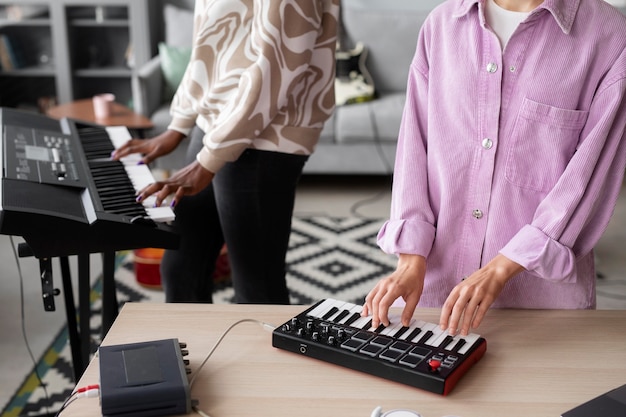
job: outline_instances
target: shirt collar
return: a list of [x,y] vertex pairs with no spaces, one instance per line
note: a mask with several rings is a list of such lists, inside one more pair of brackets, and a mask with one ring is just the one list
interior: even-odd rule
[[[543,9],[547,10],[553,17],[561,29],[565,34],[569,34],[573,25],[580,4],[580,0],[544,0],[542,4],[531,14],[531,16],[535,15]],[[459,0],[452,17],[459,18],[467,14],[476,6],[480,3],[484,3],[485,0]],[[481,24],[485,18],[481,15]]]

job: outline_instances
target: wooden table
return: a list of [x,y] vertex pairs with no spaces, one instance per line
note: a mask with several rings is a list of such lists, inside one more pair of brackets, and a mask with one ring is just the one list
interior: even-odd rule
[[131,129],[144,130],[153,128],[153,124],[150,119],[140,114],[136,113],[129,108],[119,103],[114,102],[111,116],[107,118],[97,119],[94,114],[92,98],[78,100],[52,107],[47,111],[47,115],[54,118],[59,119],[66,117],[107,126],[125,126]]
[[[449,396],[442,396],[272,347],[270,332],[253,323],[241,323],[229,333],[202,369],[191,390],[192,398],[200,399],[199,408],[212,417],[321,417],[368,417],[376,406],[380,406],[386,411],[403,408],[417,411],[424,417],[460,416],[465,417],[558,417],[564,412],[603,393],[626,383],[626,311],[606,310],[554,310],[491,310],[480,329],[488,344],[486,355],[461,380]],[[131,303],[125,305],[102,343],[106,345],[175,338],[187,343],[191,370],[195,371],[224,330],[239,319],[254,318],[278,326],[304,310],[303,306],[220,305],[142,303]],[[75,401],[62,413],[62,417],[100,415],[99,399],[86,398]],[[98,359],[93,359],[77,385],[81,387],[99,382]],[[426,322],[438,322],[438,309],[420,309],[415,315]]]

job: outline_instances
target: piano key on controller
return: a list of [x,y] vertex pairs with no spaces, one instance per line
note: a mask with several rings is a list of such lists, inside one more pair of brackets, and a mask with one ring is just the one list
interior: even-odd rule
[[307,314],[314,317],[321,317],[327,312],[335,305],[339,303],[338,302],[334,300],[330,299],[326,299],[316,307]]
[[384,328],[380,333],[382,335],[392,335],[394,334],[403,327],[400,315],[393,315],[389,317],[390,321],[390,325]]
[[[404,341],[423,344],[428,346],[440,348],[462,354],[466,353],[480,337],[478,334],[470,334],[466,336],[451,335],[446,331],[441,329],[438,324],[425,322],[421,320],[412,319],[411,323],[406,329],[401,323],[401,315],[390,315],[390,326],[379,329],[370,329],[371,317],[359,317],[348,326],[361,330],[378,331],[379,335],[391,336]],[[354,313],[360,314],[362,306],[347,302],[331,299],[326,299],[307,314],[310,316],[338,324],[346,324],[347,320],[351,318]]]
[[356,305],[355,305],[349,310],[349,314],[345,317],[339,321],[339,324],[351,325],[359,319],[361,318],[361,316],[362,306]]
[[480,337],[480,335],[472,333],[471,333],[466,336],[460,338],[459,341],[463,342],[464,343],[456,352],[460,354],[466,354],[468,351]]
[[420,334],[422,333],[422,329],[427,323],[421,320],[416,320],[411,322],[411,324],[403,334],[399,336],[399,339],[408,341],[412,341],[414,339]]

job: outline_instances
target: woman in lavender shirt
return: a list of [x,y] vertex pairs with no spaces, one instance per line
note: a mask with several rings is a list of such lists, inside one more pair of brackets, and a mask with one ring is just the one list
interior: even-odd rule
[[418,304],[423,307],[442,307],[440,326],[451,333],[465,333],[479,325],[490,307],[587,309],[595,308],[595,275],[593,249],[610,220],[621,187],[626,165],[626,17],[603,0],[449,0],[435,9],[422,27],[409,73],[407,98],[398,143],[390,219],[383,225],[377,240],[383,251],[399,255],[397,271],[379,281],[366,298],[363,315],[372,314],[374,325],[389,323],[388,309],[397,300],[405,305],[401,319],[406,326]]

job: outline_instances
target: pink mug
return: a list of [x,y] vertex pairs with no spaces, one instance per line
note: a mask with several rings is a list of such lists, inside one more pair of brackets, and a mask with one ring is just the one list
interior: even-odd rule
[[108,93],[104,94],[98,94],[93,97],[93,103],[94,115],[96,119],[104,119],[110,117],[112,113],[112,105],[115,99],[115,95]]

